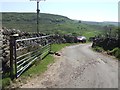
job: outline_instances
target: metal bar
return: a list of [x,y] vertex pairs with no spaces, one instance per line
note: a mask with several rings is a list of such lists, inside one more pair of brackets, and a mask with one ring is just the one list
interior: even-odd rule
[[50,53],[52,46],[50,42],[50,44],[50,51],[49,51]]
[[23,50],[23,49],[27,49],[29,47],[22,47],[24,48],[20,48],[16,49],[16,51]]
[[[18,59],[23,57],[32,53],[34,51],[27,53],[22,55],[16,58]],[[19,62],[19,61],[18,60],[18,62]],[[20,62],[21,62],[21,61],[20,60]]]
[[[33,58],[31,58],[26,61],[25,61],[16,68],[18,68],[27,62],[36,57],[40,55],[41,56],[44,55],[44,54],[48,54],[49,52],[49,47],[44,51],[45,52],[41,55],[40,54],[38,51],[38,54],[33,56],[31,57]],[[43,56],[43,57],[44,57],[45,56]],[[28,56],[28,58],[29,58],[29,57]]]
[[50,51],[48,50],[45,51],[47,52],[42,53],[41,56]]
[[50,43],[46,44],[46,45],[42,47],[42,49],[45,48],[45,47],[50,45]]
[[41,49],[42,48],[38,49],[37,49],[31,52],[29,52],[18,57],[16,58],[18,59],[30,54],[35,52]]
[[50,49],[50,47],[46,47],[46,49],[42,51],[45,52]]
[[[45,51],[44,49],[44,53],[43,51],[41,55],[40,54],[41,58],[41,59],[44,58],[48,53],[49,55],[50,49],[50,47],[48,47]],[[42,55],[47,54],[44,56]],[[42,57],[42,56],[43,56],[44,57]]]
[[[49,51],[44,52],[43,54],[40,55],[42,60],[44,57],[49,54]],[[44,56],[43,55],[44,55]],[[43,57],[42,57],[43,56]]]
[[21,68],[17,71],[17,74],[22,70],[25,68],[23,67]]
[[45,47],[42,49],[41,50],[42,53],[46,51],[49,47],[47,47],[49,46]]
[[49,44],[45,45],[45,47],[43,49],[47,48],[51,45]]
[[20,61],[17,62],[17,64],[18,64],[24,61],[29,58],[31,57],[29,56],[25,58],[20,60]]
[[39,53],[35,55],[33,55],[30,59],[28,56],[29,59],[25,61],[22,62],[24,63],[22,63],[18,66],[16,67],[18,68],[27,62],[36,57],[40,54]]
[[35,55],[30,58],[28,57],[30,59],[25,60],[27,61],[23,61],[19,66],[16,67],[18,68],[24,64],[37,56],[39,56],[37,55],[39,54]]
[[25,64],[24,69],[16,76],[19,77],[30,65],[39,57],[37,57],[34,59],[26,65]]
[[[30,60],[31,60],[31,58],[27,57],[28,59],[27,60],[25,58],[22,63],[17,66],[17,69]],[[26,60],[26,61],[25,61]]]
[[30,40],[40,39],[43,38],[50,37],[52,35],[49,35],[45,36],[37,37],[33,38],[21,39],[16,40],[16,42],[18,42]]

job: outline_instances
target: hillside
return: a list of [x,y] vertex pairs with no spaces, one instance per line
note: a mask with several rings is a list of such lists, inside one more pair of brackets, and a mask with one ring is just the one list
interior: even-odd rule
[[107,21],[101,22],[87,21],[83,21],[81,22],[85,24],[96,25],[103,25],[101,26],[111,25],[118,26],[118,22],[111,22]]
[[[50,34],[54,33],[65,34],[84,35],[87,37],[94,36],[99,34],[104,31],[104,27],[101,25],[93,24],[83,23],[82,21],[78,21],[72,20],[64,16],[50,14],[40,13],[39,24],[39,31],[43,33],[47,33]],[[14,28],[17,29],[28,32],[36,32],[36,13],[2,13],[2,23],[3,27],[6,27],[12,29]]]

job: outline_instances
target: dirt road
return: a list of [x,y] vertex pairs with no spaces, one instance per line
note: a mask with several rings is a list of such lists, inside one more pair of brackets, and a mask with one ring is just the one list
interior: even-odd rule
[[90,47],[91,47],[91,44],[78,44],[80,45],[71,46],[64,48],[61,52],[60,50],[61,56],[55,56],[56,60],[56,62],[52,65],[49,66],[49,68],[44,74],[33,79],[26,84],[21,87],[22,88],[118,88],[118,61],[113,57],[106,55],[105,55],[92,51]]

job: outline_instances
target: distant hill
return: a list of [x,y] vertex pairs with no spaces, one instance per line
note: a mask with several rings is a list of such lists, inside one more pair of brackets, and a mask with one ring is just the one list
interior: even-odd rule
[[111,22],[107,21],[109,22],[103,22],[103,24],[113,25],[118,26],[118,22]]
[[111,25],[118,26],[118,22],[111,22],[107,21],[103,22],[99,22],[87,21],[82,21],[82,23],[93,25],[103,25],[101,26]]
[[[98,35],[99,34],[105,31],[104,27],[100,24],[102,23],[94,22],[90,22],[80,21],[72,20],[67,17],[63,16],[50,14],[40,13],[39,24],[39,31],[43,33],[54,34],[52,33],[66,34],[79,35],[83,35],[87,37],[88,38],[92,36]],[[37,18],[36,17],[36,13],[2,13],[2,23],[3,27],[8,27],[6,28],[14,29],[12,28],[18,29],[22,31],[31,32],[36,32],[36,22]]]

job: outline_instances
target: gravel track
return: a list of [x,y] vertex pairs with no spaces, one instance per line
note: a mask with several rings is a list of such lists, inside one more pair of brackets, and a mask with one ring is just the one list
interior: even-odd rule
[[49,64],[49,68],[43,75],[37,76],[38,77],[32,79],[22,86],[20,87],[23,88],[118,88],[118,59],[117,61],[114,57],[110,56],[95,52],[91,50],[91,44],[80,44],[78,45],[70,46],[65,48],[59,52],[62,55],[60,56],[55,56],[56,61],[54,64],[50,65]]

